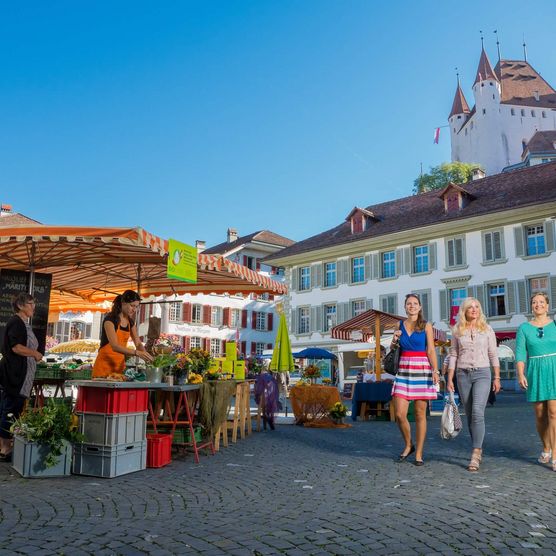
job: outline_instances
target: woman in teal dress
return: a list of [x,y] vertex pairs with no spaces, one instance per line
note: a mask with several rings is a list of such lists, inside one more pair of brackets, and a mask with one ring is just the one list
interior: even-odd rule
[[[545,293],[537,292],[531,298],[531,305],[533,316],[530,322],[524,323],[519,327],[517,334],[517,346],[516,353],[518,380],[521,387],[527,390],[527,400],[535,404],[536,425],[543,447],[542,451],[538,459],[539,463],[545,464],[552,463],[552,469],[556,472],[556,323],[548,316],[549,299]],[[525,365],[528,366],[525,374]]]

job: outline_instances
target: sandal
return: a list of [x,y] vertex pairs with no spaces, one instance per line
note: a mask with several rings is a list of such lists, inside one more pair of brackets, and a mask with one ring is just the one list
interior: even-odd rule
[[479,470],[482,458],[481,455],[477,454],[473,454],[471,457],[469,464],[466,469],[470,472],[478,472]]
[[550,463],[552,454],[551,450],[547,452],[543,451],[542,451],[537,461],[541,464],[546,464]]

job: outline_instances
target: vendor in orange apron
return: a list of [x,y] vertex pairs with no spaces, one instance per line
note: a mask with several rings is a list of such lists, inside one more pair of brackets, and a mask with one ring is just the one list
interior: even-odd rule
[[[140,296],[132,290],[127,290],[122,294],[117,296],[113,303],[112,309],[105,317],[102,324],[100,348],[93,367],[93,378],[104,378],[114,375],[123,375],[125,368],[125,356],[137,356],[147,362],[152,360],[152,356],[147,351],[138,336],[134,318],[135,314],[140,303]],[[129,337],[133,342],[135,348],[128,347]]]

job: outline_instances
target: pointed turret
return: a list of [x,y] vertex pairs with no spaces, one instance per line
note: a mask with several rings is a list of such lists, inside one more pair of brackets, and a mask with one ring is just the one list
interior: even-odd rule
[[476,76],[473,87],[478,83],[486,80],[491,79],[498,82],[498,79],[494,71],[487,55],[483,47],[482,50]]
[[459,114],[469,114],[470,110],[459,82],[459,77],[456,91],[451,111],[448,118],[449,119],[453,116]]

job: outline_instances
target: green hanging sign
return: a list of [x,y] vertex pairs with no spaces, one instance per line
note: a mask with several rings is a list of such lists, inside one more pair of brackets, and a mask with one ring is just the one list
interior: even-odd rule
[[197,248],[173,239],[168,239],[168,246],[167,277],[191,283],[197,283]]

